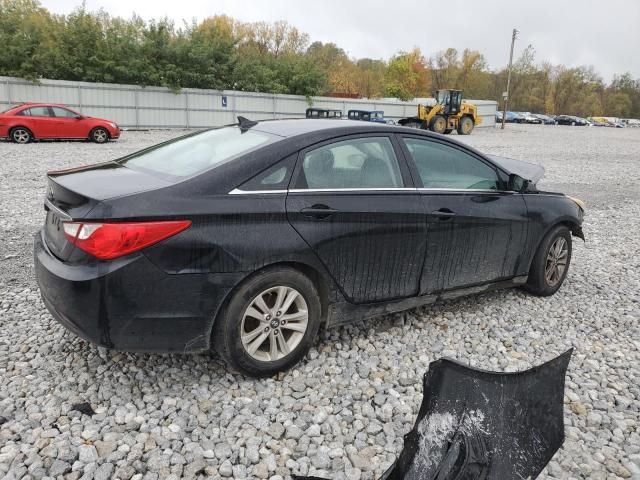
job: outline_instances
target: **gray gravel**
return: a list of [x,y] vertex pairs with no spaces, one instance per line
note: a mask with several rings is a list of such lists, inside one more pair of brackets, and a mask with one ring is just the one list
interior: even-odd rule
[[[495,292],[376,319],[323,333],[305,361],[279,379],[253,380],[229,374],[217,359],[208,355],[170,356],[119,353],[94,347],[68,333],[51,318],[41,302],[33,277],[31,241],[43,220],[44,173],[49,170],[110,159],[179,134],[175,131],[125,132],[121,140],[103,146],[84,143],[46,143],[21,146],[0,142],[0,224],[2,239],[0,251],[0,478],[137,479],[218,477],[284,479],[294,472],[354,480],[376,478],[388,467],[402,448],[402,436],[412,427],[422,398],[421,378],[431,360],[447,355],[483,369],[514,371],[538,364],[574,346],[576,350],[568,372],[565,405],[566,441],[541,478],[640,479],[640,305],[640,129],[605,129],[570,127],[510,126],[505,132],[478,130],[470,137],[458,137],[484,151],[542,163],[548,170],[541,187],[561,190],[587,200],[586,243],[576,242],[571,270],[564,286],[553,298],[536,298],[515,290]],[[89,417],[71,407],[88,401],[96,413]]]

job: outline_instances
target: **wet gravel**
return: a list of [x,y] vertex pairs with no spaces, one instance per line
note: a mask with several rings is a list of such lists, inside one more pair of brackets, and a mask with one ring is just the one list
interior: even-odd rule
[[46,143],[21,146],[0,142],[0,438],[0,478],[137,479],[220,477],[281,479],[296,473],[354,480],[376,478],[388,467],[402,448],[402,437],[413,425],[422,397],[421,379],[430,361],[446,355],[481,368],[502,371],[525,369],[557,355],[573,345],[576,350],[568,371],[565,404],[566,441],[541,478],[640,479],[640,174],[640,129],[607,129],[572,127],[510,126],[506,131],[478,130],[470,137],[457,137],[484,151],[542,163],[548,172],[540,188],[563,191],[586,200],[589,209],[585,222],[586,244],[576,241],[570,273],[562,289],[553,298],[535,298],[517,290],[495,292],[408,311],[324,332],[306,359],[293,370],[275,379],[253,380],[230,374],[214,356],[147,355],[120,353],[97,348],[73,336],[52,320],[39,298],[32,267],[32,237],[43,221],[44,174],[48,170],[107,160],[180,134],[176,131],[125,132],[120,140],[103,146],[84,143]]

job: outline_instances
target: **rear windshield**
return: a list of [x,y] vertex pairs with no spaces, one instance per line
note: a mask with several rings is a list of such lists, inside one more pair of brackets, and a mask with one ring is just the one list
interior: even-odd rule
[[0,112],[1,113],[6,113],[21,106],[23,104],[14,104],[12,105],[11,105],[7,108],[1,111]]
[[167,180],[178,181],[201,173],[266,144],[276,142],[280,137],[261,132],[248,130],[243,132],[236,126],[209,130],[186,136],[134,154],[119,161],[123,165],[129,168],[142,171],[160,176]]

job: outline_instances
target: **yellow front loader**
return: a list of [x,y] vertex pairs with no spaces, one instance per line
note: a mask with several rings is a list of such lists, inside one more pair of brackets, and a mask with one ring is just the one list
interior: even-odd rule
[[415,117],[411,117],[399,120],[398,124],[409,127],[424,129],[428,129],[441,134],[448,134],[455,130],[461,135],[468,135],[473,131],[474,127],[478,125],[482,122],[482,118],[477,114],[477,108],[475,105],[462,100],[462,91],[449,89],[447,90],[438,90],[435,95],[436,104],[432,106],[422,105],[418,105],[418,115]]

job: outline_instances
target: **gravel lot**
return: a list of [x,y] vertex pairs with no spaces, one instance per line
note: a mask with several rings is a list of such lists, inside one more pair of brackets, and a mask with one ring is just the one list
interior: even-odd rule
[[[606,129],[573,127],[509,126],[507,130],[479,130],[469,137],[458,137],[484,151],[542,163],[548,172],[540,187],[560,190],[586,200],[588,208],[584,229],[588,242],[574,242],[574,257],[566,283],[555,296],[542,300],[515,290],[501,291],[409,311],[325,332],[305,361],[279,379],[253,380],[229,374],[218,360],[208,355],[174,356],[124,354],[97,348],[69,334],[50,317],[39,297],[32,268],[32,237],[44,219],[42,204],[47,170],[107,160],[180,134],[176,131],[125,132],[121,140],[103,146],[84,143],[0,144],[0,229],[0,476],[5,478],[134,479],[219,477],[279,479],[297,473],[352,479],[378,478],[402,449],[402,436],[412,427],[422,398],[421,378],[430,361],[446,355],[484,369],[515,371],[540,363],[574,346],[576,350],[569,369],[565,401],[566,443],[544,472],[542,478],[640,479],[640,129]],[[89,402],[96,415],[85,415],[72,409],[73,404]]]

